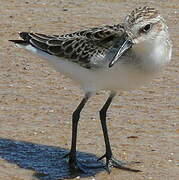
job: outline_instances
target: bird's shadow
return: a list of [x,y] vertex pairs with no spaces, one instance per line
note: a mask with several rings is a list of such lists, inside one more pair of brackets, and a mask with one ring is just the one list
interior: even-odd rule
[[[35,172],[33,176],[40,180],[51,180],[70,179],[74,178],[74,175],[70,173],[68,164],[68,160],[66,158],[62,158],[64,155],[68,153],[68,150],[60,147],[50,146],[32,143],[30,142],[11,140],[13,139],[6,139],[0,138],[0,158],[4,159],[11,163],[17,164],[19,167],[27,169],[34,170]],[[104,164],[100,162],[97,162],[97,158],[98,159],[95,155],[87,153],[82,152],[78,152],[78,160],[84,164],[88,164],[90,166],[85,166],[85,174],[80,174],[80,177],[87,177],[94,176],[105,169],[101,166],[104,166]]]

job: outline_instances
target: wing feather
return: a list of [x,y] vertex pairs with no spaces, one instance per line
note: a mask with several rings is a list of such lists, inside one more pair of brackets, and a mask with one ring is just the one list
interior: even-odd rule
[[59,36],[55,35],[51,35],[51,36],[43,34],[30,32],[30,33],[26,32],[22,32],[21,31],[20,36],[24,41],[24,42],[28,43],[35,47],[52,55],[53,55],[66,58],[70,61],[77,63],[81,66],[85,67],[86,68],[92,68],[97,67],[96,61],[97,63],[98,61],[91,57],[103,57],[112,46],[115,39],[120,37],[124,32],[124,29],[122,25],[118,24],[119,25],[107,26],[97,27],[86,30],[76,32]]

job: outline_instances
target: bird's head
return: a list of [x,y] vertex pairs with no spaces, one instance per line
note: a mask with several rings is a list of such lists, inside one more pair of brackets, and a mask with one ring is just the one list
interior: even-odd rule
[[124,20],[124,27],[128,36],[134,44],[137,43],[150,40],[158,38],[158,36],[160,36],[164,35],[164,37],[168,29],[163,18],[156,9],[149,7],[144,6],[146,7],[141,7],[134,9],[129,15],[128,14]]
[[120,56],[130,48],[133,46],[138,45],[143,45],[146,41],[146,43],[150,43],[154,42],[152,40],[160,39],[168,37],[168,28],[163,18],[156,9],[150,7],[144,6],[146,7],[140,7],[133,10],[130,14],[125,17],[123,24],[124,30],[124,34],[118,39],[114,45],[114,46],[116,50],[116,55],[114,59],[109,63],[109,67],[112,67],[116,61],[117,62],[119,60]]

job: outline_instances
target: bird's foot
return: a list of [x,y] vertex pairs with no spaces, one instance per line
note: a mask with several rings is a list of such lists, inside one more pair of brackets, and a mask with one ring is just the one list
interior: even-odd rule
[[138,163],[141,163],[139,162],[130,162],[132,163],[123,162],[114,158],[113,156],[109,156],[109,158],[105,153],[103,156],[98,159],[98,161],[104,158],[106,158],[106,165],[105,167],[108,173],[112,172],[111,171],[112,166],[113,167],[121,169],[128,171],[137,172],[141,172],[141,170],[139,170],[127,167],[127,165]]
[[76,156],[71,155],[71,153],[69,153],[65,155],[61,158],[65,158],[69,157],[69,162],[68,160],[69,165],[69,169],[71,174],[78,175],[85,173],[86,173],[85,168],[83,168],[83,166],[78,160],[77,162]]

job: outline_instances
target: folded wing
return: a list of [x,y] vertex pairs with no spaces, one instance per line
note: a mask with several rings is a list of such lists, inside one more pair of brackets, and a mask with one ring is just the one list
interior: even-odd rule
[[[99,66],[104,62],[100,62],[101,60],[105,58],[98,58],[99,57],[104,57],[109,49],[113,46],[113,44],[114,40],[122,35],[124,31],[123,26],[119,25],[108,26],[104,26],[76,32],[59,36],[57,35],[53,35],[49,36],[44,34],[27,32],[22,32],[21,31],[20,36],[23,40],[10,40],[18,44],[24,45],[24,46],[29,44],[36,48],[45,52],[51,55],[54,55],[60,57],[64,57],[70,61],[77,63],[86,68],[94,68]],[[99,60],[95,59],[96,56]]]

